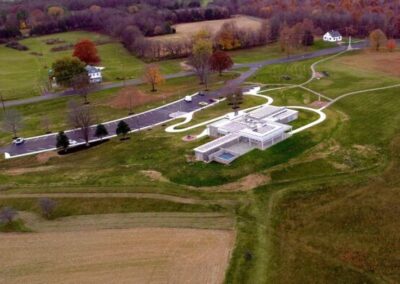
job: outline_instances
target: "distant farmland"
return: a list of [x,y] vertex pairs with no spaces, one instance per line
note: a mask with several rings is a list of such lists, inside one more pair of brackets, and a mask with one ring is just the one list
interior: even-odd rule
[[190,23],[178,24],[173,26],[176,30],[176,34],[172,34],[154,37],[151,39],[156,40],[180,40],[192,37],[196,33],[203,29],[207,30],[213,35],[218,32],[223,25],[228,22],[232,22],[236,23],[238,27],[247,29],[251,29],[255,30],[261,27],[262,23],[262,19],[260,19],[253,17],[239,15],[229,19],[215,20]]

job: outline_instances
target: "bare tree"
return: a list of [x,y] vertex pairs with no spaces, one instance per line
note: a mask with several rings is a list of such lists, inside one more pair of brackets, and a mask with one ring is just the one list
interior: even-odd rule
[[87,147],[89,144],[91,128],[91,125],[93,125],[95,121],[94,117],[93,112],[89,105],[80,105],[75,101],[71,101],[68,105],[68,113],[69,121],[72,127],[80,129],[81,138],[85,140]]
[[238,88],[233,91],[235,92],[230,93],[227,97],[228,105],[230,105],[234,111],[234,115],[237,116],[240,108],[240,106],[243,102],[243,93],[241,88]]
[[72,79],[71,85],[74,91],[82,97],[84,98],[84,102],[85,104],[89,104],[88,98],[88,94],[92,91],[93,88],[88,76],[86,72],[81,74],[77,75]]
[[50,126],[51,128],[51,121],[48,115],[45,115],[42,119],[41,123],[43,128],[46,134],[47,133],[51,133]]
[[210,71],[210,58],[212,54],[212,45],[209,39],[198,38],[195,42],[193,46],[193,50],[192,55],[189,60],[189,62],[194,68],[199,79],[201,84],[205,84],[206,91],[208,88],[208,79]]
[[38,203],[44,217],[49,219],[53,213],[57,205],[57,202],[49,198],[45,197],[39,199]]
[[9,132],[13,134],[15,139],[17,136],[17,132],[21,129],[23,125],[22,122],[22,118],[21,114],[17,111],[13,109],[9,110],[5,110],[3,118],[2,127],[4,131]]
[[0,212],[0,222],[6,225],[12,223],[17,216],[18,215],[17,211],[10,207],[4,207]]

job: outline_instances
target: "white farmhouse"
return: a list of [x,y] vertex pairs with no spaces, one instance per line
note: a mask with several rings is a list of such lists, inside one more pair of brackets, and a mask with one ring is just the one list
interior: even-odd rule
[[279,107],[266,105],[248,113],[243,112],[236,116],[230,116],[208,125],[208,131],[210,136],[216,139],[195,149],[196,160],[207,162],[215,161],[224,164],[228,164],[239,157],[254,149],[264,150],[290,137],[292,128],[288,123],[298,118],[298,112],[284,107]]
[[338,42],[342,41],[343,37],[342,36],[339,32],[335,30],[332,30],[328,32],[323,36],[323,40],[327,42]]
[[102,69],[103,71],[104,67],[99,67],[88,65],[85,68],[87,72],[89,77],[90,83],[101,83],[102,81]]

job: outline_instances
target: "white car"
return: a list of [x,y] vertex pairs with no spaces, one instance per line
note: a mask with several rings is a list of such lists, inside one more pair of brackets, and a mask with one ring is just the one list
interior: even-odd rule
[[203,101],[202,101],[198,103],[200,106],[206,106],[209,104],[207,102]]
[[72,146],[77,144],[78,142],[74,140],[70,139],[69,140],[69,145]]
[[187,103],[192,102],[192,97],[190,96],[185,96],[184,100],[186,101],[184,102],[189,102]]
[[25,139],[21,137],[17,137],[19,138],[13,139],[13,144],[18,145],[20,145],[24,143],[25,141]]

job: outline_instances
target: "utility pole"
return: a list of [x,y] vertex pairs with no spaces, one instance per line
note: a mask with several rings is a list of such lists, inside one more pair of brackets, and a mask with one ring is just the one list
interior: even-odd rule
[[348,50],[352,50],[353,49],[352,46],[352,38],[353,37],[349,36],[349,41]]
[[2,97],[4,96],[0,95],[0,100],[2,105],[3,111],[4,113],[6,111],[4,98]]

